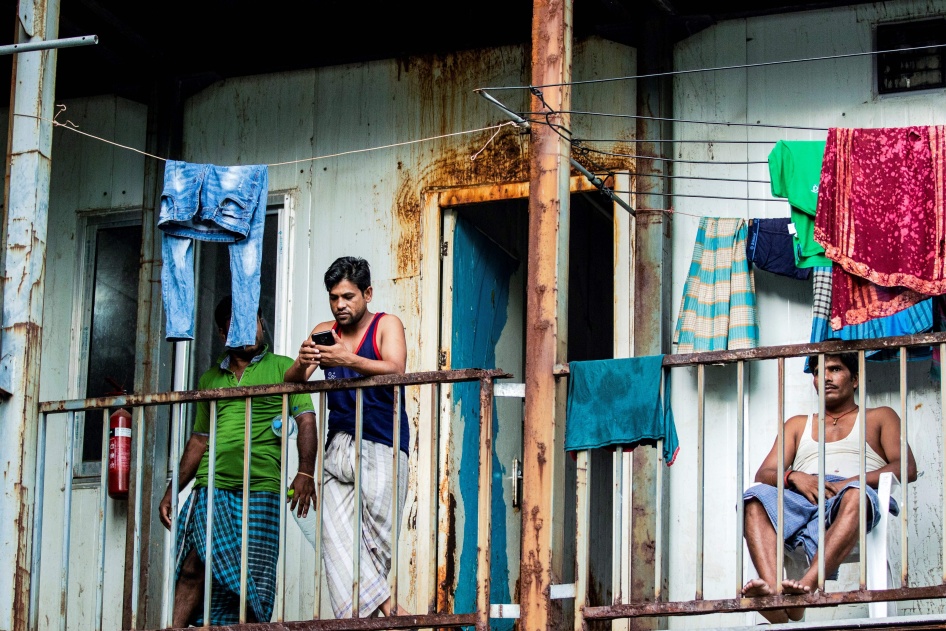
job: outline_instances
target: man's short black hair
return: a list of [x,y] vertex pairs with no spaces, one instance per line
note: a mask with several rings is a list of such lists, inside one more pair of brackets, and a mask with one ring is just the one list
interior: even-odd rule
[[324,283],[327,291],[330,291],[342,281],[347,280],[353,283],[364,293],[371,285],[370,267],[367,261],[363,258],[347,256],[336,259],[324,274]]
[[[847,352],[845,353],[829,353],[825,354],[825,359],[834,357],[839,359],[844,366],[848,369],[853,377],[857,377],[859,373],[859,368],[858,353]],[[811,373],[817,375],[819,367],[818,355],[811,355],[808,359],[808,364],[811,368]]]
[[[232,314],[232,298],[229,294],[220,300],[214,310],[214,320],[218,328],[222,330],[227,330]],[[257,311],[257,318],[262,315],[261,306]]]

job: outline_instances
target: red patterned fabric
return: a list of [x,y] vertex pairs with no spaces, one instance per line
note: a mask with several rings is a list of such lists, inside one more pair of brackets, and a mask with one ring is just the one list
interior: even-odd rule
[[847,326],[864,323],[869,320],[890,315],[906,309],[925,300],[928,296],[903,287],[884,287],[849,273],[837,265],[832,265],[832,291],[830,323],[832,330],[838,331]]
[[927,295],[946,294],[946,204],[944,200],[946,165],[946,126],[923,127],[915,126],[902,128],[852,129],[833,128],[829,131],[822,172],[815,223],[815,240],[824,246],[827,257],[836,262],[831,324],[834,329],[895,313],[921,301]]

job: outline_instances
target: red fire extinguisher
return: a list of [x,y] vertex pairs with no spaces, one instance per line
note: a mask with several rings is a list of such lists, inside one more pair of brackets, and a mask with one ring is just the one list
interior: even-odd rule
[[131,427],[132,415],[123,408],[119,408],[109,416],[108,465],[108,495],[114,499],[127,499],[129,491],[131,444],[132,431]]

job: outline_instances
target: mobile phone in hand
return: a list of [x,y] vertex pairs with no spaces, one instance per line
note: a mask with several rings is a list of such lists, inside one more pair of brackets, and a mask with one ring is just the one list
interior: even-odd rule
[[311,335],[312,340],[316,345],[325,346],[330,346],[336,344],[332,330],[318,332]]

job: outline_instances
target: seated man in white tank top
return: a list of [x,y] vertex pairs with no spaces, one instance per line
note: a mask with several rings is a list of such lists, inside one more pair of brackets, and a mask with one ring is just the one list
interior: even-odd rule
[[[825,356],[825,470],[826,526],[824,548],[826,578],[834,578],[840,564],[857,543],[859,520],[859,423],[866,419],[867,523],[869,531],[878,520],[876,487],[881,473],[889,471],[899,476],[901,467],[900,418],[890,407],[869,408],[863,413],[855,401],[855,390],[858,384],[857,354],[848,354]],[[812,593],[817,590],[818,486],[818,416],[814,414],[791,417],[785,424],[785,461],[787,465],[784,480],[784,540],[786,547],[804,546],[810,565],[801,580],[782,580],[783,593],[787,595]],[[776,546],[778,454],[774,444],[755,476],[755,484],[745,492],[745,537],[751,558],[760,578],[751,580],[742,588],[745,597],[767,596],[776,594]],[[799,607],[759,612],[771,622],[784,622],[801,619],[804,609]],[[916,463],[908,447],[908,475],[910,483],[916,479]],[[818,384],[818,362],[816,357],[811,359],[816,391]],[[898,511],[891,499],[891,511]]]

